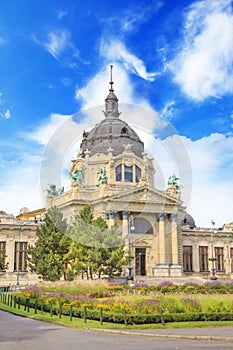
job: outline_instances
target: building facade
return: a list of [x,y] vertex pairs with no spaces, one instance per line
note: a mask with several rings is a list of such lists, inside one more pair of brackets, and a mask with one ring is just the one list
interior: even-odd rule
[[[135,279],[149,278],[156,280],[156,278],[185,278],[196,276],[204,278],[216,277],[230,279],[233,275],[233,245],[231,234],[233,227],[233,223],[229,224],[218,230],[196,228],[193,218],[186,213],[181,198],[180,187],[175,175],[169,176],[166,191],[157,190],[153,181],[156,176],[153,160],[145,151],[143,142],[132,128],[119,117],[118,100],[113,89],[113,83],[111,80],[109,92],[105,100],[104,119],[88,132],[84,131],[80,149],[76,158],[71,161],[70,175],[71,183],[70,190],[66,192],[49,191],[46,203],[47,208],[55,206],[62,212],[68,223],[78,214],[85,204],[89,204],[93,210],[94,218],[100,216],[108,221],[109,228],[116,223],[121,230],[122,235],[134,258],[132,262],[132,273]],[[28,272],[25,257],[27,245],[35,243],[36,235],[36,227],[40,224],[44,210],[29,212],[24,207],[17,219],[2,212],[2,218],[0,224],[0,253],[8,265],[7,269],[0,271],[0,284],[19,283],[30,283],[37,280],[37,276]],[[129,274],[126,267],[124,274]]]

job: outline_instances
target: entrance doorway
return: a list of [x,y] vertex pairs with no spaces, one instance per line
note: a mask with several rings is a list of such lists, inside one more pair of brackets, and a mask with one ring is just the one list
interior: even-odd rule
[[146,276],[146,248],[135,248],[135,274],[141,276]]

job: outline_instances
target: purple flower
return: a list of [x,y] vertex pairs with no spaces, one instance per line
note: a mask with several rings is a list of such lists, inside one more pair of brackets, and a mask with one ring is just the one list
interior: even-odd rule
[[149,288],[149,285],[144,282],[138,281],[134,283],[132,287],[134,289],[140,287],[144,287]]
[[173,282],[168,280],[165,280],[161,282],[157,285],[160,287],[167,286],[174,286],[174,283]]

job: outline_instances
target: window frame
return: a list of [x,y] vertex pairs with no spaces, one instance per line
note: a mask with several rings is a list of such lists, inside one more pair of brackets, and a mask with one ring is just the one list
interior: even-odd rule
[[[4,259],[3,260],[4,265],[6,265],[6,241],[0,241],[0,257]],[[0,271],[5,271],[5,269],[4,269]]]
[[214,250],[216,262],[215,260],[215,268],[216,272],[224,272],[224,248],[222,247],[215,247]]
[[186,272],[193,272],[193,246],[189,245],[183,245],[183,271]]
[[[23,241],[21,242],[16,241],[15,244],[14,264],[14,271],[27,271],[27,252],[28,242]],[[20,244],[20,253],[18,257],[18,248]],[[18,258],[19,260],[19,267],[18,264]]]
[[200,272],[205,272],[209,271],[209,265],[208,250],[208,246],[199,246],[199,262]]

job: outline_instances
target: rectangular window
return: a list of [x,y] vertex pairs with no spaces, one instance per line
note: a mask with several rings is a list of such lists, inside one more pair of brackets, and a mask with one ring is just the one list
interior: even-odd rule
[[133,167],[131,166],[124,166],[124,172],[125,178],[125,182],[132,182],[133,180]]
[[135,181],[137,184],[140,180],[141,176],[141,170],[137,165],[135,168],[136,172],[135,170]]
[[17,271],[25,271],[27,268],[26,258],[27,242],[15,242],[15,248],[14,265],[14,270]]
[[215,247],[215,252],[216,266],[215,264],[216,271],[224,271],[224,260],[223,247]]
[[233,248],[230,248],[231,264],[231,272],[233,272]]
[[184,272],[189,272],[193,271],[193,257],[192,246],[183,246],[183,268]]
[[199,258],[200,270],[201,272],[208,271],[208,246],[200,246],[199,249]]
[[5,266],[6,262],[5,263],[6,253],[6,242],[0,242],[0,270],[5,270]]

